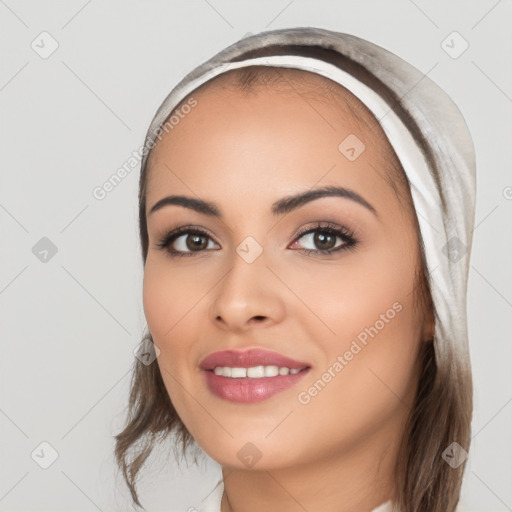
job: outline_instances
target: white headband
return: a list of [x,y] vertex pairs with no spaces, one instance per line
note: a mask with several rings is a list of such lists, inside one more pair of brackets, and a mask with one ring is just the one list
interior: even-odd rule
[[[430,277],[432,297],[436,313],[434,338],[438,359],[451,346],[464,365],[469,366],[466,302],[467,284],[476,199],[476,181],[473,144],[462,115],[454,103],[439,86],[402,59],[378,46],[354,36],[317,28],[294,28],[264,32],[242,40],[219,53],[192,71],[171,91],[158,110],[147,132],[145,147],[151,149],[156,141],[157,131],[183,99],[201,85],[219,75],[232,69],[258,65],[299,69],[321,75],[338,83],[354,94],[376,117],[400,160],[411,186],[411,192],[425,249],[425,260]],[[149,150],[141,161],[144,172]],[[324,58],[310,56],[315,52]],[[369,83],[379,85],[373,89]]]

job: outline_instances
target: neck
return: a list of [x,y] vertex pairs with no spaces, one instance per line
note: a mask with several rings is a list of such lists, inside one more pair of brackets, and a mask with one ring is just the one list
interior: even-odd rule
[[264,510],[268,512],[280,512],[284,510],[306,510],[310,512],[355,512],[370,511],[394,497],[394,470],[402,432],[402,424],[392,424],[380,429],[372,435],[358,441],[358,446],[352,446],[348,449],[303,464],[283,468],[255,469],[223,468],[224,490],[221,506],[221,512],[254,512]]

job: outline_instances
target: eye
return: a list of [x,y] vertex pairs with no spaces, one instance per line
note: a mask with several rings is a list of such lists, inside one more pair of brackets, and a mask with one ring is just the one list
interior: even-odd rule
[[172,257],[191,256],[209,249],[219,249],[218,245],[214,243],[210,236],[206,232],[201,229],[188,226],[184,226],[176,229],[168,233],[159,241],[157,245],[160,249],[164,249]]
[[[302,228],[296,235],[291,248],[299,244],[299,250],[306,254],[324,255],[354,248],[357,243],[353,233],[343,226],[336,226],[335,224],[318,222],[316,225]],[[165,251],[170,257],[195,256],[210,250],[217,250],[221,247],[216,244],[208,233],[202,229],[190,226],[183,226],[169,232],[157,243],[157,247]]]
[[323,223],[319,222],[315,226],[302,228],[296,235],[296,240],[293,244],[294,247],[301,240],[304,247],[299,250],[307,254],[329,254],[343,250],[354,248],[357,242],[353,233],[343,226],[339,227],[330,223]]

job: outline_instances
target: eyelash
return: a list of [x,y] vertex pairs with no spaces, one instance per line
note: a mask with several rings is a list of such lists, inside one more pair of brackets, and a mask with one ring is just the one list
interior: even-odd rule
[[[353,250],[358,242],[355,237],[355,234],[343,226],[338,227],[337,225],[327,222],[318,222],[315,226],[303,227],[295,234],[293,243],[308,234],[317,232],[341,238],[344,243],[340,246],[325,250],[305,249],[300,249],[300,251],[307,255],[313,254],[324,255],[328,255],[345,250]],[[165,250],[169,257],[174,258],[186,257],[198,255],[205,252],[206,249],[198,251],[191,251],[187,252],[172,250],[169,247],[174,241],[184,234],[194,235],[198,235],[212,240],[212,237],[202,229],[191,226],[182,226],[168,233],[157,243],[157,247],[162,250]]]

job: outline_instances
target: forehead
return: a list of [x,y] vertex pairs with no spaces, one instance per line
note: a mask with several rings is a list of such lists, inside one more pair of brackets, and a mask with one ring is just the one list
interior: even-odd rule
[[[238,108],[242,117],[243,113],[242,106],[254,106],[261,111],[262,116],[268,113],[268,109],[262,108],[269,104],[274,109],[278,103],[305,114],[304,109],[309,110],[309,114],[315,114],[316,121],[322,121],[333,130],[338,130],[341,123],[364,135],[373,148],[380,146],[379,150],[392,149],[379,123],[365,105],[353,94],[348,89],[333,81],[316,73],[290,68],[278,68],[262,66],[250,66],[228,71],[203,84],[183,100],[174,110],[171,124],[162,135],[165,139],[172,132],[176,139],[194,125],[193,120],[199,123],[197,109],[206,116],[213,113],[214,109],[227,111],[228,107]],[[185,116],[181,111],[184,104],[193,100],[201,106]],[[246,118],[246,127],[255,120]],[[303,123],[311,122],[304,115]],[[173,121],[179,121],[180,127],[175,126]],[[157,151],[152,151],[149,158],[152,158]],[[220,121],[227,116],[221,115]],[[189,119],[186,123],[184,117]]]
[[280,195],[309,188],[321,180],[323,185],[341,185],[364,191],[380,197],[381,201],[397,200],[388,181],[389,169],[393,164],[394,153],[378,123],[364,105],[347,90],[331,81],[315,74],[293,70],[279,70],[280,75],[271,83],[241,87],[235,83],[233,76],[220,77],[191,95],[197,103],[169,133],[165,133],[149,155],[148,166],[147,204],[153,202],[170,189],[175,193],[182,193],[220,197],[227,189],[241,196],[253,196],[259,192],[263,198],[271,190]]
[[329,121],[324,114],[316,109],[314,103],[319,103],[324,105],[337,116],[338,123],[342,118],[346,123],[351,121],[364,125],[365,130],[375,132],[375,136],[382,139],[382,143],[388,142],[379,124],[366,106],[350,91],[336,82],[316,73],[292,68],[286,68],[259,66],[250,66],[228,71],[205,83],[195,91],[194,96],[203,98],[207,97],[209,101],[229,101],[236,95],[245,99],[259,97],[261,101],[281,101],[285,98],[303,102],[303,108],[306,104],[328,123]]

